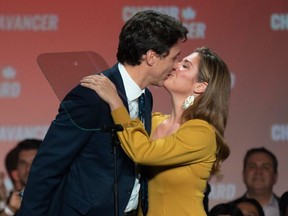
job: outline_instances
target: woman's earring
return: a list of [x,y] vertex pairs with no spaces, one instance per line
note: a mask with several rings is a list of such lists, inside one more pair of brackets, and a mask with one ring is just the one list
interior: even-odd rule
[[188,96],[184,102],[182,106],[184,108],[182,109],[186,109],[190,106],[193,105],[195,97],[194,95],[190,95],[192,96]]

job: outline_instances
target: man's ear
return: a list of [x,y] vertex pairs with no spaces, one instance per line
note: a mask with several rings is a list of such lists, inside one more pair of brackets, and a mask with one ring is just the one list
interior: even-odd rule
[[206,88],[208,85],[208,83],[206,82],[202,82],[200,83],[196,83],[196,85],[194,89],[194,92],[200,94],[204,92],[205,92]]
[[146,56],[146,61],[149,66],[152,66],[154,63],[157,56],[158,58],[158,56],[155,51],[151,50],[148,50],[146,53],[145,58]]

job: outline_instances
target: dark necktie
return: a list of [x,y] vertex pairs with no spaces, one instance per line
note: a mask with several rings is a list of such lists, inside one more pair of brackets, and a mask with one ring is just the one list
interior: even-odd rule
[[[142,166],[141,171],[141,176],[140,180],[141,188],[141,203],[142,211],[144,216],[147,215],[148,207],[148,182],[147,175],[145,171],[145,167]],[[143,92],[140,97],[138,102],[139,104],[139,117],[140,119],[143,123],[145,126],[145,95]]]
[[139,114],[138,112],[139,118],[143,123],[145,123],[145,95],[143,92],[139,98],[138,97],[139,110]]

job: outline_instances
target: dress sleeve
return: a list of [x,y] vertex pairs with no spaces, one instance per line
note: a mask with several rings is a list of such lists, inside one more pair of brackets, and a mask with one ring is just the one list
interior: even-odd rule
[[121,146],[129,157],[134,161],[139,164],[154,166],[183,165],[197,163],[205,160],[215,154],[216,150],[216,138],[215,133],[211,125],[210,125],[205,121],[196,119],[188,121],[181,126],[176,132],[166,137],[155,140],[150,140],[148,135],[144,128],[142,122],[138,119],[131,120],[128,113],[124,107],[120,107],[112,112],[112,116],[116,124],[123,124],[124,131],[117,133],[121,142]]

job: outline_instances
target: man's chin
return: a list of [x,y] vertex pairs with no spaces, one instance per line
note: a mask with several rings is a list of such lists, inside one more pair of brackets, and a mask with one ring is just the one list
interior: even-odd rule
[[153,84],[153,86],[158,87],[163,87],[164,85],[164,80],[162,80],[158,82]]

